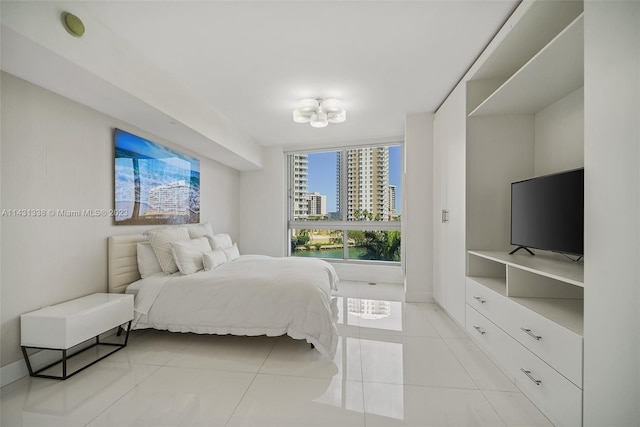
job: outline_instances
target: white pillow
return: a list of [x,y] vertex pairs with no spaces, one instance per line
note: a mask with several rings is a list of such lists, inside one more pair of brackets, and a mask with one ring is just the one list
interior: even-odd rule
[[179,270],[175,262],[171,248],[171,242],[183,240],[189,240],[190,238],[187,228],[183,227],[165,227],[148,230],[142,234],[148,237],[151,245],[155,253],[160,266],[163,272],[167,274],[172,274]]
[[237,243],[234,243],[231,247],[223,249],[228,261],[233,261],[239,258],[240,257],[239,250],[237,246]]
[[217,249],[211,252],[205,253],[202,256],[202,260],[204,265],[204,269],[207,271],[211,270],[227,262],[227,257],[222,249]]
[[185,275],[191,274],[203,269],[203,253],[210,252],[211,250],[208,238],[202,237],[201,238],[171,242],[171,247],[175,261],[181,273]]
[[213,249],[217,249],[220,248],[224,249],[229,248],[233,246],[233,243],[231,237],[227,234],[216,234],[211,237],[211,241]]
[[187,228],[190,238],[194,239],[206,236],[204,235],[209,235],[213,236],[214,234],[211,225],[208,223],[203,223],[201,224],[195,224],[184,226]]
[[154,251],[149,242],[141,242],[137,244],[137,257],[138,269],[142,278],[145,278],[151,275],[162,272],[162,270]]

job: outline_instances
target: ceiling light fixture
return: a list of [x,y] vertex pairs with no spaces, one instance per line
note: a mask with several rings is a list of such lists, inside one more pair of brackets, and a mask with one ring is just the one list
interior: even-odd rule
[[313,127],[320,128],[325,127],[330,123],[343,123],[346,119],[346,111],[342,106],[342,102],[337,99],[330,99],[316,98],[314,99],[303,99],[298,102],[298,106],[293,112],[293,120],[297,123],[309,123]]

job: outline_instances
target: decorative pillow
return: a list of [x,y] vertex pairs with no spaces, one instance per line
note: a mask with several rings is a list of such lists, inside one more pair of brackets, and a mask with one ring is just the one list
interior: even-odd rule
[[193,239],[199,238],[208,235],[213,236],[214,234],[211,225],[208,223],[204,223],[200,224],[195,224],[184,226],[187,228],[190,238]]
[[211,252],[205,253],[202,256],[202,260],[204,265],[204,269],[207,271],[211,270],[227,262],[227,257],[222,249],[217,249]]
[[144,278],[154,274],[162,272],[162,270],[154,251],[149,242],[141,242],[137,244],[137,257],[138,269],[142,278]]
[[212,246],[214,250],[220,248],[224,249],[229,248],[233,246],[233,243],[231,237],[227,234],[216,234],[212,236],[211,240]]
[[191,274],[203,269],[203,254],[211,251],[210,245],[208,239],[204,237],[200,238],[171,242],[171,247],[174,258],[180,272],[185,275]]
[[234,261],[234,260],[239,258],[240,257],[239,250],[236,242],[231,247],[223,249],[228,261]]
[[188,231],[185,227],[164,227],[145,231],[143,234],[148,237],[155,254],[163,272],[167,274],[172,274],[179,270],[175,262],[171,248],[171,242],[190,239]]

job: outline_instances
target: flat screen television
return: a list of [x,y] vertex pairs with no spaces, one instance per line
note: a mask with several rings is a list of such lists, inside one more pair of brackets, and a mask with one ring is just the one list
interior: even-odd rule
[[532,248],[582,256],[584,252],[583,248],[584,236],[584,169],[578,169],[511,183],[511,245],[519,246],[512,253],[520,249]]

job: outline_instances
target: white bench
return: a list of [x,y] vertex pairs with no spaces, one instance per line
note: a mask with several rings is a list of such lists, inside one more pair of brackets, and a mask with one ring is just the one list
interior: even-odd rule
[[[121,349],[127,345],[129,331],[134,314],[133,295],[121,294],[97,293],[21,315],[21,347],[30,376],[57,379],[66,379]],[[114,346],[113,350],[71,373],[67,374],[67,359],[97,345]],[[35,349],[58,350],[62,352],[62,359],[37,370],[32,369],[27,349]],[[120,328],[124,323],[128,323],[123,343],[100,342],[99,335],[116,327]],[[90,339],[95,339],[95,343],[71,355],[67,355],[67,350]],[[40,374],[45,370],[62,362],[62,376]]]

